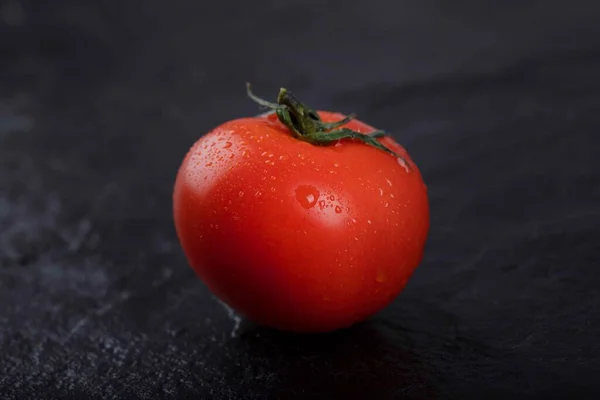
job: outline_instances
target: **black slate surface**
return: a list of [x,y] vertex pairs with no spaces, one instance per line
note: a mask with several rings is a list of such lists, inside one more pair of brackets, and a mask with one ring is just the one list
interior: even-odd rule
[[[410,399],[525,398],[540,399],[595,398],[600,394],[600,268],[600,23],[595,1],[335,1],[219,2],[181,1],[1,0],[0,5],[0,393],[6,399],[101,398],[306,399],[311,398]],[[425,258],[404,292],[391,306],[364,324],[331,335],[297,336],[275,332],[244,322],[216,301],[195,277],[178,247],[171,218],[171,191],[177,167],[189,146],[207,130],[228,119],[258,112],[243,92],[248,79],[263,96],[285,85],[316,107],[358,113],[363,120],[394,133],[420,166],[430,190],[432,226]]]

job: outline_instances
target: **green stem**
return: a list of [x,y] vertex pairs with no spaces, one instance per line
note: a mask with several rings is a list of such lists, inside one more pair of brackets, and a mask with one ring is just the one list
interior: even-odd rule
[[347,139],[356,140],[386,152],[396,157],[401,159],[410,167],[408,160],[384,146],[376,139],[387,135],[384,131],[377,130],[368,134],[364,134],[347,128],[341,128],[355,117],[353,114],[338,121],[329,123],[322,121],[317,112],[300,101],[290,92],[284,88],[281,88],[277,97],[277,103],[270,102],[262,99],[253,94],[250,83],[247,83],[247,95],[255,102],[264,107],[274,110],[280,122],[286,126],[293,133],[296,138],[310,143],[314,145],[329,145],[343,139]]

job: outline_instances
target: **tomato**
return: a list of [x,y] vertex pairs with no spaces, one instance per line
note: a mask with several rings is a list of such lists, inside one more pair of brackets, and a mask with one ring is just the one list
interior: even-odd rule
[[252,322],[278,329],[299,332],[325,332],[348,327],[377,313],[397,297],[422,259],[429,229],[429,207],[426,187],[417,167],[405,149],[392,139],[364,123],[335,112],[322,111],[314,112],[282,89],[277,103],[269,103],[253,98],[276,111],[255,117],[235,119],[224,123],[200,138],[187,153],[177,173],[173,196],[174,221],[178,237],[189,264],[214,295]]

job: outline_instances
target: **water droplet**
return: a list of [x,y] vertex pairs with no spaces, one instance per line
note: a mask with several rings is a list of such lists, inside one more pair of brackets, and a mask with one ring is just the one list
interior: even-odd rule
[[395,198],[394,194],[390,194],[391,199],[392,198]]
[[317,202],[320,195],[319,191],[315,187],[308,185],[300,185],[296,190],[296,198],[303,208],[308,209],[312,208]]
[[389,179],[385,178],[386,181],[391,188],[393,186],[391,181]]
[[384,193],[382,188],[379,188],[380,197],[381,195],[382,197]]
[[261,156],[264,156],[268,153],[265,151],[261,153]]
[[324,209],[326,205],[326,201],[325,200],[321,200],[317,203],[319,204],[319,208],[322,210]]
[[372,224],[372,221],[371,220],[367,220],[368,225],[369,224]]
[[405,170],[408,174],[409,171],[408,167],[405,161],[401,158],[397,158],[398,164],[405,169]]
[[332,195],[330,195],[329,198],[330,201],[334,201],[335,199],[336,198]]
[[342,208],[339,206],[335,206],[335,212],[338,214],[342,212]]
[[375,282],[381,283],[385,282],[387,278],[386,273],[387,272],[383,269],[381,268],[377,270],[375,280],[377,281]]
[[228,141],[229,142],[226,142],[223,146],[223,148],[230,148],[232,145],[232,143]]
[[354,237],[355,241],[359,241],[359,238],[358,237]]
[[353,218],[352,221],[354,223],[358,222],[357,221],[357,220]]
[[384,208],[385,206],[387,208],[389,205],[388,201],[387,203],[386,201],[384,204]]
[[258,191],[255,193],[255,197],[259,197],[263,194],[259,191]]
[[279,160],[287,160],[288,158],[289,157],[285,155],[281,155],[279,158]]
[[339,167],[339,164],[338,163],[334,163],[333,166],[335,167]]
[[243,197],[244,196],[244,192],[242,191],[241,190],[238,194],[239,197]]

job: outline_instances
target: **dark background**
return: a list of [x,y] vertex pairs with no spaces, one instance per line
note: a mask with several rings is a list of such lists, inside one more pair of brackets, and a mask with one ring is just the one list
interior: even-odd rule
[[[189,396],[208,399],[395,399],[530,398],[534,399],[595,398],[600,395],[600,253],[600,11],[596,1],[397,1],[184,1],[0,0],[0,392],[4,398],[147,398]],[[332,335],[294,336],[275,332],[241,321],[213,298],[187,265],[175,236],[171,213],[171,192],[177,167],[192,142],[224,120],[258,113],[257,106],[246,98],[244,84],[248,79],[265,98],[284,85],[315,107],[359,114],[360,118],[391,133],[411,152],[429,186],[432,222],[426,257],[400,298],[370,321]]]

